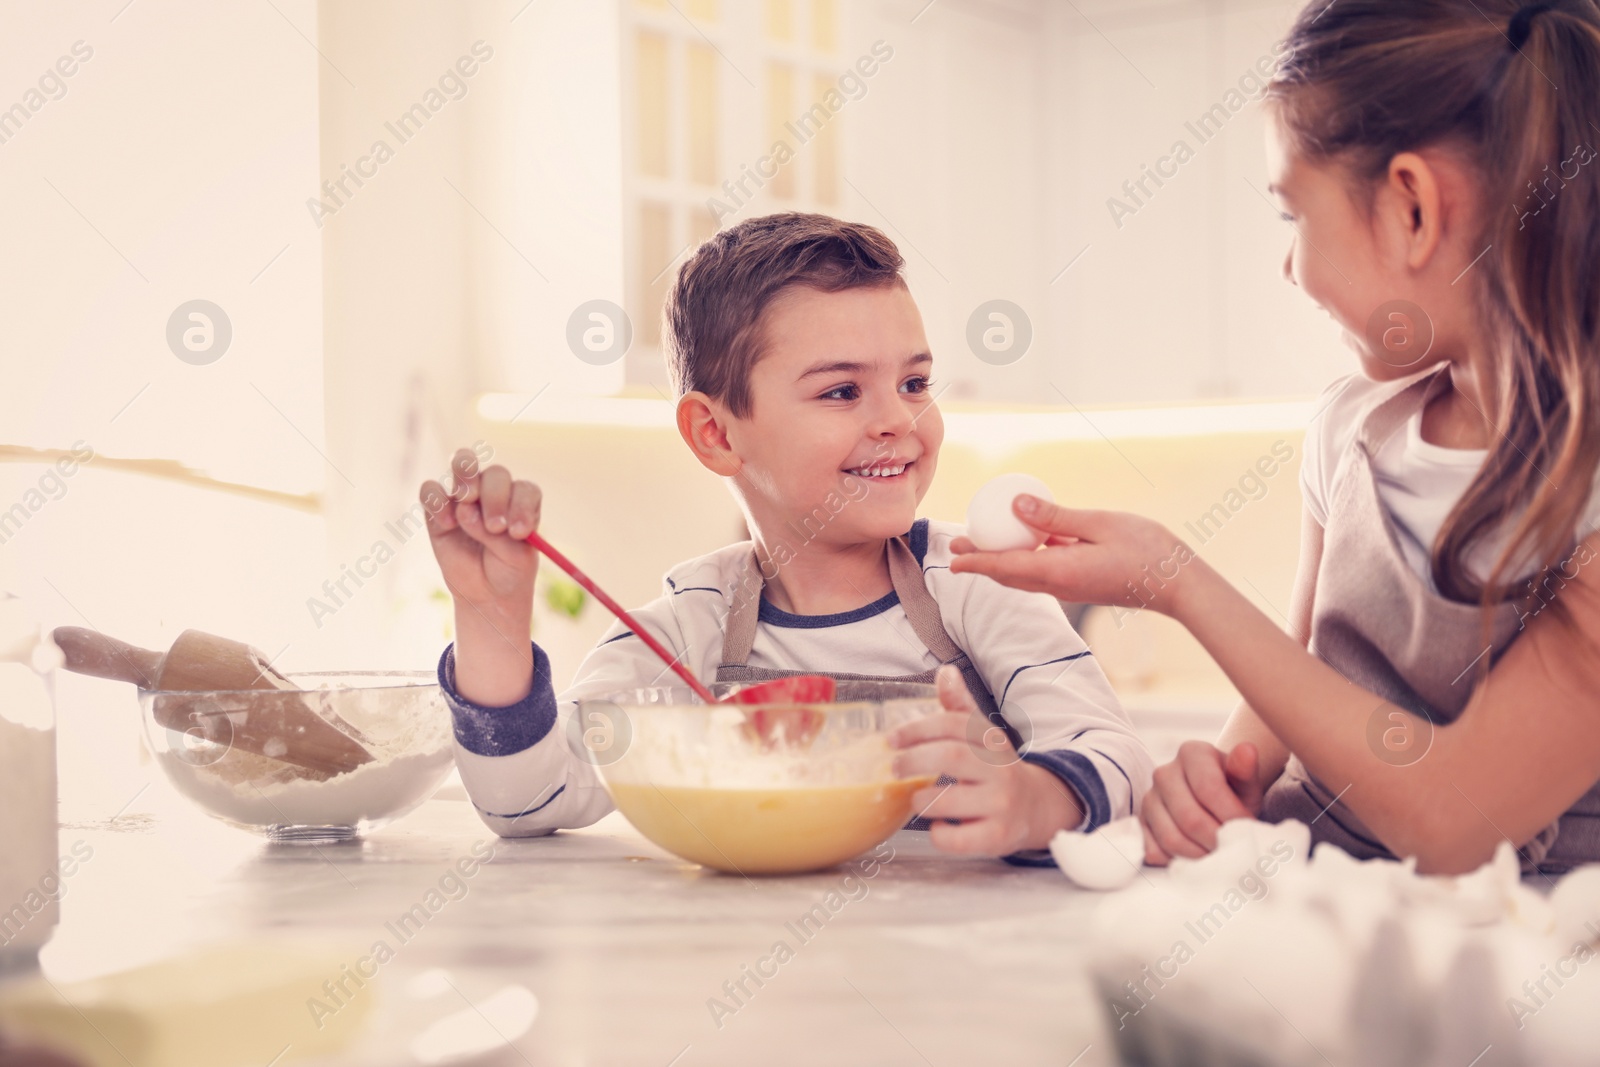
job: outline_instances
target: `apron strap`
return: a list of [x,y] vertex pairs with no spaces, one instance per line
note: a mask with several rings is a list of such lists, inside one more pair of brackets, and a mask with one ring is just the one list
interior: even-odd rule
[[1425,406],[1448,372],[1450,364],[1446,361],[1437,368],[1375,406],[1363,417],[1357,438],[1370,455],[1375,455],[1386,439],[1411,417],[1420,405]]
[[937,657],[941,664],[965,660],[965,654],[950,637],[944,627],[938,605],[927,588],[923,572],[904,536],[889,540],[888,559],[892,583],[914,632],[926,647]]
[[976,666],[945,630],[937,602],[927,588],[924,573],[904,536],[889,541],[889,561],[892,580],[908,619],[918,637],[941,664],[954,664],[958,669],[981,714],[990,722],[1003,730],[1014,747],[1020,749],[1025,742],[1018,730],[1006,720],[996,700]]
[[720,662],[721,666],[741,666],[747,664],[753,646],[764,582],[758,559],[752,544],[751,551],[745,554],[736,585],[733,602],[725,621],[724,632],[724,643]]
[[[944,629],[940,608],[927,587],[924,574],[904,535],[887,541],[888,561],[892,585],[915,634],[941,664],[956,664],[981,713],[987,720],[1003,729],[1014,746],[1020,749],[1025,742],[1019,732],[1005,720],[996,700],[975,665]],[[754,547],[744,558],[732,607],[725,621],[724,642],[718,675],[721,681],[724,670],[752,671],[748,664],[759,617],[759,609],[764,581]],[[931,682],[934,671],[929,670],[926,677]],[[777,672],[781,674],[827,672]]]

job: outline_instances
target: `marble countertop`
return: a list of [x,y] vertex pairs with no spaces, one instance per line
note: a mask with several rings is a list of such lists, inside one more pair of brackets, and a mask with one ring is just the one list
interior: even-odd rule
[[[870,877],[846,867],[806,876],[748,879],[687,865],[647,842],[616,814],[584,830],[519,841],[493,837],[453,785],[403,820],[355,843],[319,846],[270,844],[207,819],[158,784],[134,811],[110,819],[62,824],[61,851],[88,845],[94,853],[67,882],[60,927],[40,958],[46,976],[61,984],[241,938],[310,942],[356,959],[380,939],[394,949],[370,987],[384,1007],[365,1042],[336,1063],[414,1063],[405,1038],[440,1013],[475,1008],[509,986],[524,987],[538,1003],[532,1024],[462,1064],[692,1065],[796,1062],[931,1065],[991,1062],[1086,1067],[1116,1063],[1104,1007],[1094,998],[1082,967],[1082,945],[1098,896],[1073,890],[1059,872],[939,855],[922,835],[903,832],[881,847]],[[420,904],[435,905],[402,941],[394,921]],[[469,879],[449,879],[458,859],[492,855]]]

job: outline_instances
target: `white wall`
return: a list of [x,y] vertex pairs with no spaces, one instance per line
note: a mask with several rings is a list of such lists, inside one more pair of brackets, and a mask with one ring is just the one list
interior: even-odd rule
[[[574,394],[614,391],[620,384],[620,368],[584,365],[567,350],[564,329],[573,307],[598,295],[621,301],[621,232],[616,8],[574,0],[526,6],[482,2],[448,5],[359,1],[321,4],[321,41],[357,89],[330,70],[322,78],[322,173],[331,176],[386,138],[395,155],[323,228],[326,245],[325,332],[331,459],[340,473],[329,475],[329,552],[323,577],[338,582],[347,566],[376,573],[322,613],[308,633],[322,656],[358,660],[379,654],[408,661],[438,653],[444,611],[431,608],[442,588],[424,535],[402,538],[393,531],[426,477],[441,477],[451,449],[468,443],[472,397],[482,390],[512,388],[543,394],[523,416],[532,420]],[[421,100],[463,56],[473,73],[460,100],[449,100],[404,144],[386,125]],[[296,591],[301,598],[320,595],[314,581]],[[377,545],[396,555],[378,565]]]
[[[305,223],[303,201],[317,174],[317,66],[314,5],[307,0],[278,0],[277,5],[110,1],[80,4],[8,3],[0,14],[0,107],[10,107],[80,39],[93,53],[65,83],[65,95],[41,105],[0,149],[0,194],[10,206],[0,264],[4,325],[0,332],[0,442],[56,448],[81,440],[101,456],[168,457],[219,476],[294,493],[317,492],[324,475],[320,241]],[[0,544],[0,584],[21,593],[47,625],[91,625],[160,648],[187,626],[235,634],[277,653],[304,614],[301,605],[278,594],[321,567],[322,523],[310,514],[107,471],[79,469]],[[67,803],[116,810],[149,778],[136,762],[137,710],[131,687],[73,678],[62,682],[62,787]],[[232,322],[232,345],[209,366],[182,362],[166,346],[166,322],[177,305],[199,297],[218,303]],[[46,473],[36,464],[0,464],[0,512],[28,499]]]
[[[0,46],[4,105],[9,105],[78,40],[94,52],[66,82],[66,95],[45,105],[0,150],[0,192],[10,204],[0,286],[5,295],[0,441],[61,448],[81,439],[99,455],[169,457],[222,477],[297,493],[318,491],[322,478],[321,242],[305,225],[302,200],[316,175],[317,53],[291,23],[315,30],[311,3],[223,8],[153,0],[135,5],[10,5]],[[24,593],[50,621],[93,625],[156,644],[186,625],[240,628],[249,620],[265,644],[294,612],[270,603],[245,612],[233,594],[258,580],[269,586],[320,551],[320,529],[304,514],[219,497],[225,526],[195,511],[195,494],[144,479],[89,470],[70,478],[64,498],[41,507],[0,550],[0,580]],[[166,345],[167,318],[179,304],[198,297],[218,303],[233,324],[230,348],[208,366],[182,362]],[[0,465],[0,509],[9,508],[42,473],[36,467]]]
[[[1311,395],[1351,365],[1325,318],[1280,278],[1289,232],[1247,182],[1264,191],[1263,117],[1253,102],[1204,145],[1183,126],[1211,107],[1282,36],[1299,2],[982,0],[884,0],[852,9],[859,38],[892,40],[897,54],[848,117],[849,176],[870,202],[853,199],[849,214],[884,225],[901,244],[951,398],[1081,405],[1142,403],[1225,396],[1260,397]],[[1021,305],[1034,321],[1034,347],[1014,365],[995,367],[973,358],[964,335],[967,317],[979,302],[998,295]],[[1195,158],[1119,227],[1106,203],[1181,138],[1196,149]]]
[[[872,81],[870,92],[845,115],[847,215],[882,227],[898,244],[907,261],[907,278],[921,307],[936,359],[935,378],[949,388],[946,399],[1037,399],[1051,373],[1050,341],[1038,332],[1045,324],[1051,242],[1037,215],[1049,196],[1046,82],[1052,65],[1044,32],[1047,5],[1026,0],[1000,3],[937,2],[924,10],[926,0],[850,5],[852,43],[843,53],[853,58],[879,39],[894,47],[894,57]],[[1035,324],[1031,350],[1012,365],[997,367],[979,361],[966,342],[967,318],[981,302],[1000,297],[1021,305]]]

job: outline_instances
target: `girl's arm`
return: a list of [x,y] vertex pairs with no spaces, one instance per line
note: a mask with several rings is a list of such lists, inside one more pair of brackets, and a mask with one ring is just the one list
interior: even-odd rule
[[1018,515],[1052,535],[1044,551],[962,555],[952,569],[986,573],[1007,583],[1082,602],[1138,604],[1136,581],[1156,569],[1167,579],[1148,606],[1174,617],[1191,631],[1229,676],[1261,721],[1397,855],[1415,855],[1424,871],[1469,871],[1489,858],[1502,838],[1522,845],[1562,814],[1600,778],[1600,621],[1600,534],[1581,545],[1568,570],[1576,575],[1555,594],[1572,619],[1569,626],[1548,606],[1526,623],[1525,631],[1475,690],[1455,724],[1435,728],[1428,754],[1408,766],[1393,766],[1368,746],[1368,723],[1374,715],[1409,714],[1352,684],[1286,634],[1169,531],[1148,520],[1126,514],[1063,509],[1019,497]]
[[[1262,792],[1271,786],[1283,772],[1290,754],[1289,749],[1245,700],[1240,703],[1218,736],[1217,746],[1225,752],[1246,741],[1255,745],[1258,756],[1257,782]],[[1304,648],[1309,646],[1316,582],[1322,556],[1324,529],[1307,508],[1303,507],[1301,538],[1298,568],[1291,594],[1286,623],[1290,632]]]
[[[1197,858],[1215,848],[1221,823],[1236,818],[1257,816],[1263,795],[1285,768],[1290,751],[1246,701],[1240,701],[1213,745],[1198,740],[1183,743],[1172,761],[1156,769],[1152,793],[1146,798],[1141,813],[1146,830],[1146,861],[1160,866],[1175,856]],[[1308,645],[1316,581],[1322,555],[1323,529],[1308,509],[1304,509],[1298,569],[1285,622],[1302,646]]]
[[[1571,626],[1558,620],[1552,608],[1540,612],[1472,694],[1461,716],[1450,726],[1434,727],[1431,749],[1413,765],[1392,767],[1369,748],[1367,726],[1374,715],[1408,714],[1350,683],[1320,660],[1300,650],[1210,567],[1197,560],[1174,603],[1174,617],[1192,631],[1281,738],[1397,855],[1416,855],[1422,869],[1452,872],[1470,870],[1489,858],[1502,838],[1521,846],[1564,812],[1600,778],[1600,582],[1591,564],[1558,594],[1572,618]],[[1592,564],[1600,553],[1600,537],[1584,543],[1578,557]]]

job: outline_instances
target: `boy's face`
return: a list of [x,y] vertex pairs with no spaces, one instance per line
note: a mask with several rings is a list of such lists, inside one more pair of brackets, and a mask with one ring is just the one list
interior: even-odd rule
[[728,419],[726,440],[743,465],[733,481],[754,522],[769,538],[837,544],[887,539],[907,532],[933,477],[943,433],[942,419],[928,389],[932,361],[919,312],[905,285],[826,292],[795,286],[780,294],[763,313],[764,354],[750,372],[751,406],[749,417]]

